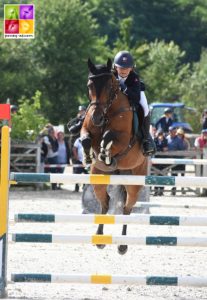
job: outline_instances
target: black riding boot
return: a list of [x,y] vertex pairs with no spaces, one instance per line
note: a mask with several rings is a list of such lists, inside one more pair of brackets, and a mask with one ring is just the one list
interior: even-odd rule
[[143,140],[143,153],[146,157],[147,156],[155,154],[156,150],[156,146],[149,132],[150,124],[150,115],[148,114],[144,119],[142,128]]
[[80,131],[83,123],[84,122],[84,118],[80,118],[82,119],[78,119],[77,123],[71,126],[70,125],[69,123],[67,124],[68,128],[70,134],[76,135],[79,134]]

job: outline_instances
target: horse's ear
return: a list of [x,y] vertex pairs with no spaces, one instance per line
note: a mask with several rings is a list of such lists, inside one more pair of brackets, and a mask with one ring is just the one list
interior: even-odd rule
[[109,58],[108,57],[107,66],[108,70],[111,71],[112,67],[112,60]]
[[88,58],[88,65],[89,71],[93,74],[94,73],[96,69],[94,64],[92,62],[90,58]]

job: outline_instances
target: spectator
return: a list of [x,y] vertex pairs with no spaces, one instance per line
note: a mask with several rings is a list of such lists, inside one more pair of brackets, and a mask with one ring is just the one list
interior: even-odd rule
[[44,166],[47,156],[48,151],[48,147],[44,140],[44,136],[45,138],[48,134],[48,128],[52,127],[52,124],[48,123],[49,124],[46,124],[44,128],[41,130],[36,140],[37,143],[41,145],[41,156],[40,160],[41,164],[41,168],[40,172],[44,172]]
[[9,127],[12,128],[12,117],[16,114],[18,113],[18,107],[15,105],[11,105],[10,107],[11,117],[9,121],[8,122]]
[[82,126],[83,121],[85,116],[86,108],[85,106],[80,105],[78,108],[78,112],[76,118],[72,119],[67,125],[68,129],[70,134],[72,134],[76,136],[80,133],[80,130]]
[[[183,147],[184,149],[182,150],[189,150],[190,148],[190,143],[186,137],[185,138],[185,133],[183,129],[182,128],[178,128],[176,133],[178,137],[183,143]],[[179,165],[175,167],[174,166],[174,170],[181,171],[181,176],[185,176],[185,171],[186,167],[184,163],[183,165]],[[181,191],[182,192],[180,193],[185,194],[185,190],[182,186]],[[181,157],[179,158],[184,158],[182,157]]]
[[[196,149],[201,151],[202,153],[202,157],[205,158],[205,154],[207,147],[207,129],[203,129],[200,136],[196,138],[194,144]],[[201,166],[201,175],[202,173],[204,177],[206,174],[206,166],[202,165],[204,166]],[[207,189],[203,189],[203,193],[202,194],[203,196],[207,196]],[[204,151],[205,149],[205,153]]]
[[155,127],[151,125],[150,130],[150,134],[151,134],[153,141],[156,137],[156,135],[157,131]]
[[175,127],[171,126],[169,128],[169,135],[167,136],[168,146],[168,150],[171,151],[185,150],[186,146],[185,141],[184,143],[183,139],[179,138],[177,134],[177,129]]
[[168,108],[167,107],[164,111],[164,115],[159,119],[155,125],[155,126],[157,130],[162,129],[164,133],[168,133],[169,131],[169,127],[172,126],[173,122],[172,116],[173,112],[172,109]]
[[201,132],[201,135],[195,139],[194,145],[196,149],[198,149],[202,151],[204,147],[205,149],[207,146],[207,129],[203,129]]
[[[82,164],[83,160],[83,149],[80,137],[76,139],[73,148],[73,161],[75,165],[73,168],[73,173],[76,174],[83,174],[81,173],[87,174],[87,171]],[[76,183],[75,188],[75,192],[79,192],[79,185],[80,184]]]
[[[176,128],[171,126],[169,129],[169,135],[167,136],[168,146],[168,150],[171,151],[182,151],[187,150],[187,147],[188,145],[184,139],[177,135],[177,130]],[[182,171],[180,165],[178,165],[174,167],[173,166],[171,175],[173,176],[177,176],[178,171]],[[172,195],[176,195],[176,187],[173,187],[171,191],[171,193]],[[184,158],[181,156],[175,156],[175,158]],[[179,132],[181,133],[181,128]],[[183,131],[182,132],[183,134]]]
[[204,109],[202,116],[202,129],[207,129],[207,109]]
[[[55,134],[54,128],[49,126],[48,131],[48,136],[47,134],[44,138],[44,143],[47,145],[48,151],[46,159],[46,163],[47,163],[52,165],[57,165],[58,161],[57,162],[58,152],[58,144]],[[53,166],[45,169],[45,173],[57,173],[57,167],[55,166]],[[57,185],[56,183],[52,183],[52,190],[56,190],[57,189]]]
[[[65,168],[64,164],[65,165],[70,163],[70,157],[71,157],[69,148],[69,144],[67,140],[64,135],[64,133],[63,131],[59,131],[57,134],[58,150],[57,161],[58,165],[64,165],[57,168],[59,173],[64,173]],[[61,185],[60,183],[57,187],[57,189],[61,189]]]
[[12,105],[10,106],[11,114],[16,114],[18,111],[18,107],[16,105]]
[[181,139],[181,140],[183,144],[184,150],[189,150],[190,148],[190,143],[186,137],[185,138],[185,133],[183,129],[182,128],[178,128],[176,133],[179,139]]
[[[166,137],[164,136],[164,132],[162,130],[158,130],[156,134],[156,136],[154,140],[157,150],[157,152],[164,152],[168,150],[167,141]],[[155,189],[154,196],[161,196],[163,195],[164,187],[156,187],[155,185]],[[159,164],[161,165],[156,165],[156,169],[160,170],[164,170],[162,169],[166,168],[166,165]],[[155,158],[162,158],[165,157],[159,154],[156,154]],[[158,176],[162,176],[161,174]]]
[[86,107],[81,105],[78,107],[78,111],[77,116],[70,121],[69,121],[67,125],[69,132],[70,135],[69,138],[70,151],[73,155],[73,146],[75,141],[80,135],[80,129],[81,129],[85,114],[86,110]]
[[44,141],[44,137],[43,135],[39,135],[37,141],[37,143],[41,145],[41,155],[40,159],[41,167],[41,171],[39,172],[44,172],[44,166],[45,162],[48,152],[48,148],[45,142]]

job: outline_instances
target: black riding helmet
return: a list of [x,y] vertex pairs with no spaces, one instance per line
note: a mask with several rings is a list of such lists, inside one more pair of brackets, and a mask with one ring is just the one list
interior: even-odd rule
[[134,65],[134,61],[132,55],[127,51],[121,51],[117,53],[114,59],[114,66],[124,68],[132,68]]

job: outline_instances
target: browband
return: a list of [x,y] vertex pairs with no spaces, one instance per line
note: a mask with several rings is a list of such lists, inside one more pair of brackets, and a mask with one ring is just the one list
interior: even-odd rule
[[110,76],[113,74],[111,73],[107,72],[109,73],[103,73],[95,75],[89,75],[88,77],[89,79],[94,78],[100,77],[103,76],[107,76],[105,75]]

